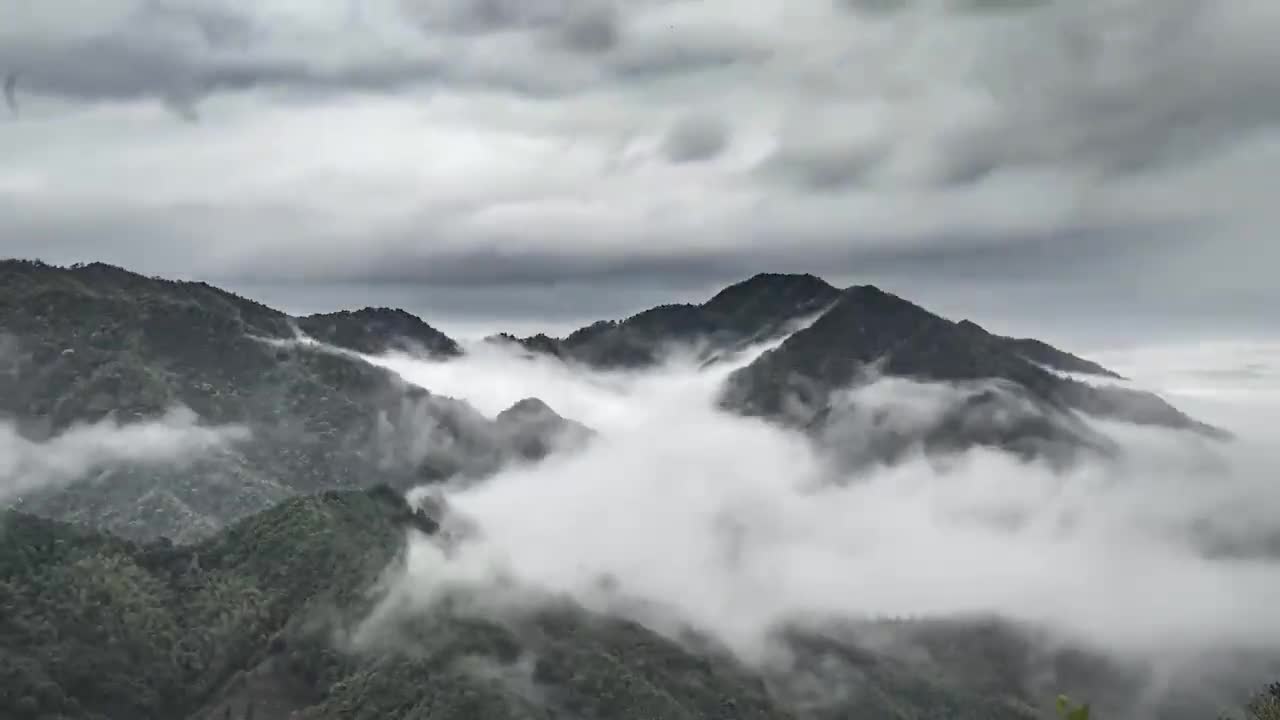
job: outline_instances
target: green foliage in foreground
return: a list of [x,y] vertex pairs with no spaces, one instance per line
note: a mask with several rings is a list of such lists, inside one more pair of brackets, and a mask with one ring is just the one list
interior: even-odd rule
[[1089,705],[1078,705],[1074,703],[1065,695],[1059,695],[1056,701],[1056,708],[1058,715],[1061,720],[1089,720],[1091,712]]
[[1272,684],[1249,700],[1244,709],[1246,720],[1280,720],[1280,682]]
[[780,720],[787,716],[773,705],[762,682],[723,657],[695,655],[637,625],[560,607],[503,622],[452,612],[403,614],[378,626],[357,646],[343,641],[357,619],[367,617],[376,599],[368,591],[398,554],[407,523],[423,524],[393,492],[382,489],[299,497],[247,519],[198,545],[139,544],[14,512],[0,518],[0,718],[24,720],[129,720],[320,719],[418,720],[446,718],[718,718],[722,720]]
[[[19,513],[0,514],[0,719],[17,720],[544,720],[563,718],[603,720],[847,720],[1033,720],[1035,693],[1011,687],[1008,669],[1020,663],[1006,636],[992,631],[930,632],[932,665],[921,666],[826,635],[792,639],[793,662],[780,669],[753,673],[705,642],[677,643],[634,623],[594,615],[567,603],[549,602],[516,614],[479,614],[465,595],[436,609],[389,612],[380,622],[360,624],[381,599],[368,591],[396,561],[408,525],[429,532],[433,527],[387,488],[298,497],[246,519],[196,545],[142,544]],[[1253,701],[1247,720],[1280,720],[1280,689]],[[1088,709],[1064,705],[1064,720],[1088,720]]]
[[[1263,691],[1250,698],[1243,709],[1245,720],[1280,720],[1280,681],[1270,685]],[[1066,696],[1059,696],[1056,705],[1058,715],[1061,720],[1091,720],[1090,705],[1078,705],[1074,703]],[[1218,720],[1228,720],[1224,717]]]
[[178,549],[165,543],[141,545],[19,513],[0,514],[0,717],[41,718],[179,718],[216,690],[229,676],[251,664],[281,628],[310,602],[341,601],[344,593],[366,587],[391,558],[401,532],[377,493],[333,493],[293,500],[247,520],[203,544]]

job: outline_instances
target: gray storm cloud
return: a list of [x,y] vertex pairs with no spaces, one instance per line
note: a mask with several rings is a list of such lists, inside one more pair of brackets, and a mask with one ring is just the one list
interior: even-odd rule
[[728,143],[730,130],[723,121],[715,117],[694,115],[682,118],[670,128],[664,142],[664,152],[674,162],[694,162],[712,159],[721,153]]
[[[315,7],[279,0],[247,5],[215,0],[111,0],[71,14],[52,4],[27,3],[0,28],[0,74],[19,73],[23,111],[0,132],[0,221],[17,230],[5,251],[60,261],[106,259],[153,272],[210,276],[470,283],[534,283],[610,276],[651,283],[682,273],[723,280],[763,268],[858,273],[886,258],[916,267],[925,279],[945,274],[936,257],[995,248],[1025,255],[1050,238],[1087,269],[1069,277],[1051,261],[1029,268],[1044,285],[1088,284],[1088,296],[1121,300],[1130,284],[1106,277],[1107,247],[1142,247],[1143,283],[1208,301],[1230,277],[1233,309],[1253,297],[1274,300],[1274,283],[1243,258],[1276,252],[1264,229],[1277,220],[1267,194],[1280,156],[1275,4],[1261,0],[1211,4],[1182,0],[1102,0],[1098,2],[908,2],[756,3],[425,0],[333,3]],[[142,197],[121,176],[142,179],[153,191]]]
[[0,423],[0,503],[7,503],[26,493],[65,486],[84,479],[96,472],[122,465],[174,465],[198,459],[249,437],[249,429],[239,426],[209,426],[200,424],[197,416],[187,408],[175,408],[156,420],[122,423],[109,419],[94,423],[73,426],[47,439],[39,441],[25,437],[12,423]]

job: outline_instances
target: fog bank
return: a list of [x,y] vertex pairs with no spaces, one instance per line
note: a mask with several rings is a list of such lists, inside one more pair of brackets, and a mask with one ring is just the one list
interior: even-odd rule
[[38,441],[25,437],[11,422],[0,422],[0,503],[6,503],[24,494],[49,488],[64,487],[114,465],[131,464],[159,465],[189,462],[234,442],[248,439],[251,432],[244,426],[202,426],[196,414],[187,408],[176,407],[154,420],[122,423],[111,417],[95,423],[75,425],[45,440]]
[[[716,636],[747,657],[760,653],[770,628],[793,619],[994,615],[1043,625],[1073,641],[1127,655],[1189,655],[1217,649],[1280,648],[1280,541],[1280,487],[1273,482],[1280,458],[1266,434],[1280,416],[1276,347],[1252,346],[1254,371],[1232,373],[1242,350],[1146,349],[1100,359],[1193,414],[1237,432],[1238,440],[1224,445],[1179,431],[1091,422],[1125,449],[1117,460],[1090,460],[1062,473],[987,449],[973,449],[945,465],[917,455],[895,466],[841,477],[802,435],[715,410],[716,391],[731,365],[704,370],[677,360],[651,372],[597,373],[481,343],[463,358],[441,363],[397,357],[380,360],[415,384],[470,401],[488,415],[531,395],[601,433],[585,450],[505,471],[484,482],[447,491],[451,507],[481,531],[448,554],[424,538],[413,543],[400,592],[426,603],[448,586],[496,581],[572,597],[595,608],[644,607],[643,620],[685,623]],[[860,401],[920,420],[950,388],[882,379],[858,392]]]

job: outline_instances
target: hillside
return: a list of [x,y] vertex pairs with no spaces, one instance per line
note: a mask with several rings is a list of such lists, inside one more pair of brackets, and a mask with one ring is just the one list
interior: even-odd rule
[[[294,494],[386,483],[400,488],[457,476],[482,477],[511,462],[531,461],[590,436],[588,430],[546,408],[488,419],[462,400],[436,395],[362,359],[357,353],[405,352],[444,362],[464,353],[460,344],[403,310],[372,308],[296,318],[203,283],[152,279],[99,263],[63,269],[35,262],[0,262],[0,420],[32,451],[77,432],[92,436],[95,423],[179,422],[179,431],[222,427],[238,437],[177,465],[118,462],[87,466],[73,490],[11,491],[9,501],[27,512],[91,524],[141,540],[163,536],[185,543]],[[1116,373],[1036,340],[995,336],[970,321],[955,323],[869,285],[840,290],[811,275],[761,274],[728,287],[700,305],[662,305],[619,322],[600,321],[565,337],[495,338],[596,369],[642,368],[684,347],[711,361],[763,340],[786,340],[731,376],[723,396],[724,408],[802,428],[853,465],[901,457],[922,447],[929,452],[985,445],[1066,462],[1078,451],[1115,452],[1111,439],[1081,417],[1186,429],[1221,436],[1151,394],[1116,386]],[[929,422],[922,426],[865,416],[855,394],[861,382],[879,375],[934,383]],[[1086,383],[1063,374],[1092,374],[1098,381]]]
[[455,341],[418,318],[400,309],[382,308],[364,308],[359,310],[310,315],[296,319],[296,326],[307,335],[322,342],[367,354],[380,354],[394,351],[420,354],[436,358],[456,357],[462,353],[461,349]]
[[[399,351],[443,363],[465,358],[466,348],[407,312],[378,307],[295,318],[202,283],[167,281],[100,264],[60,268],[32,262],[0,261],[0,443],[0,504],[11,507],[0,516],[0,718],[23,720],[437,720],[441,718],[709,718],[1033,720],[1062,689],[1120,717],[1130,717],[1158,668],[1120,664],[1000,620],[968,617],[897,621],[806,618],[803,626],[775,628],[769,659],[750,665],[692,630],[594,614],[567,598],[530,594],[518,612],[477,612],[473,601],[495,588],[453,589],[444,604],[390,604],[407,538],[456,547],[444,502],[409,507],[402,491],[451,477],[483,478],[512,463],[528,463],[590,443],[597,433],[531,396],[488,418],[465,401],[409,384],[360,355]],[[501,338],[583,370],[639,370],[687,347],[703,362],[726,358],[762,339],[778,344],[731,374],[720,398],[724,408],[806,432],[827,452],[854,465],[981,445],[1068,462],[1075,452],[1116,452],[1101,420],[1221,436],[1153,395],[1123,387],[1115,372],[1034,339],[997,336],[968,321],[955,323],[872,286],[836,289],[814,276],[760,275],[728,287],[703,304],[660,306],[619,322],[599,322],[563,338]],[[1234,659],[1232,675],[1164,694],[1154,717],[1196,720],[1280,671],[1277,657]],[[183,438],[183,462],[153,462],[174,438]],[[131,455],[118,455],[105,436],[130,430]]]
[[839,290],[813,275],[760,274],[726,288],[704,303],[663,305],[643,311],[621,321],[602,320],[580,329],[561,339],[540,335],[524,338],[501,334],[493,339],[515,342],[532,352],[547,354],[602,369],[647,367],[661,362],[673,348],[692,348],[707,358],[785,334],[797,323],[821,312],[839,296]]
[[[0,518],[0,717],[29,718],[173,720],[371,718],[390,720],[592,717],[607,720],[662,718],[782,719],[794,717],[767,688],[772,683],[708,647],[699,653],[629,622],[594,615],[557,601],[519,616],[496,619],[442,609],[400,615],[364,631],[365,639],[354,645],[339,640],[365,618],[379,596],[364,593],[395,560],[405,533],[433,529],[429,519],[416,515],[389,488],[297,498],[242,521],[195,545],[140,544],[13,512]],[[1012,709],[993,715],[977,712],[990,703],[926,678],[906,675],[892,663],[872,673],[875,682],[893,683],[857,705],[887,719],[891,700],[896,717],[932,717],[943,707],[960,710],[956,718],[1028,717]]]
[[354,356],[294,341],[300,327],[358,352],[408,348],[447,355],[458,352],[455,343],[407,313],[376,310],[297,319],[205,284],[148,278],[100,263],[63,269],[34,262],[4,261],[0,271],[0,420],[12,423],[23,442],[44,443],[96,422],[126,423],[165,419],[175,407],[191,411],[202,427],[243,425],[250,437],[176,467],[120,463],[88,468],[94,481],[77,483],[73,492],[31,492],[15,497],[19,508],[42,515],[85,522],[143,540],[163,535],[180,542],[199,538],[234,520],[298,493],[388,483],[399,488],[459,474],[482,475],[513,459],[533,459],[553,446],[564,423],[542,422],[539,438],[522,437],[460,401],[430,393]]
[[[1118,450],[1109,437],[1084,418],[1183,429],[1222,439],[1230,435],[1190,418],[1154,394],[1125,387],[1119,373],[1036,339],[996,336],[970,320],[953,322],[871,285],[840,290],[811,275],[763,274],[731,285],[702,304],[663,305],[618,321],[599,321],[559,339],[540,334],[525,339],[503,334],[491,340],[518,344],[528,351],[599,369],[640,368],[657,364],[674,352],[694,351],[697,357],[711,361],[757,342],[785,338],[781,345],[732,375],[723,393],[723,408],[805,429],[854,464],[896,460],[918,449],[942,453],[979,444],[1067,463],[1081,451],[1110,454]],[[930,423],[917,427],[865,417],[847,391],[884,377],[934,384]],[[935,391],[944,386],[951,392],[944,398]]]
[[[953,323],[910,302],[872,286],[855,286],[841,292],[838,300],[820,318],[730,377],[721,402],[725,408],[806,428],[835,446],[848,445],[850,433],[863,437],[855,443],[876,458],[892,459],[918,446],[928,451],[958,449],[977,444],[999,447],[1026,456],[1047,454],[1064,457],[1081,448],[1106,453],[1115,448],[1105,435],[1081,421],[1081,417],[1187,430],[1221,438],[1226,434],[1190,418],[1153,394],[1109,384],[1120,377],[1114,372],[1038,341],[992,335],[971,322]],[[843,390],[886,377],[933,384],[928,401],[932,411],[928,423],[907,426],[860,416],[856,396],[842,395]],[[1062,373],[1096,374],[1098,381],[1086,383]],[[864,437],[875,436],[871,447]]]
[[[429,538],[438,524],[384,485],[367,491],[330,492],[291,499],[189,546],[136,542],[12,511],[0,515],[0,716],[17,720],[348,720],[551,719],[644,720],[652,717],[725,720],[827,720],[855,717],[871,720],[1030,720],[1046,717],[1054,692],[1064,689],[1119,709],[1152,677],[1148,669],[1120,666],[1080,650],[1050,648],[1032,631],[988,620],[887,622],[780,629],[774,660],[748,667],[693,633],[674,640],[628,620],[594,614],[565,599],[549,598],[505,612],[472,610],[461,587],[450,604],[383,605],[398,577],[405,537]],[[1160,717],[1210,720],[1213,703],[1200,696],[1175,697]]]

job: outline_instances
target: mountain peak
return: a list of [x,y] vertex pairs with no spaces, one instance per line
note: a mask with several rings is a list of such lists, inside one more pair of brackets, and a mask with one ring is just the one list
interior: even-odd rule
[[[968,320],[956,324],[896,295],[867,284],[842,290],[837,302],[815,322],[731,376],[721,404],[737,411],[805,425],[829,416],[835,392],[852,385],[868,370],[923,382],[940,382],[974,388],[995,383],[1018,389],[1044,416],[988,435],[953,433],[945,438],[945,443],[997,440],[996,445],[1015,441],[1026,446],[1025,432],[1033,445],[1043,440],[1076,442],[1069,410],[1119,421],[1200,430],[1212,435],[1213,429],[1201,426],[1156,396],[1112,387],[1095,387],[1059,374],[1063,372],[1119,377],[1107,369],[1036,340],[1011,338],[990,334]],[[986,395],[979,393],[974,396],[986,402]]]
[[557,413],[541,399],[534,397],[528,397],[518,401],[498,415],[498,420],[516,420],[522,418],[552,416],[559,417]]
[[449,357],[461,354],[461,349],[457,343],[416,316],[400,308],[366,307],[359,309],[312,315],[297,319],[298,328],[312,337],[330,344],[369,354],[379,354],[391,351],[425,352],[431,356]]
[[525,460],[538,460],[559,449],[580,448],[594,435],[594,431],[578,422],[564,418],[539,398],[529,397],[518,401],[495,417],[495,427],[504,436],[506,444]]
[[763,297],[788,298],[798,300],[831,299],[839,293],[836,288],[817,276],[809,274],[759,273],[745,280],[733,284],[723,289],[702,306],[706,309],[716,311],[730,310],[734,307]]
[[841,292],[842,297],[863,301],[894,302],[919,307],[898,295],[871,284],[849,286]]
[[840,297],[840,291],[820,278],[810,274],[761,273],[724,288],[703,304],[665,304],[639,312],[621,321],[602,320],[578,329],[559,341],[549,338],[523,338],[516,341],[528,350],[553,355],[595,367],[643,367],[658,363],[672,346],[693,346],[706,355],[741,348],[744,344],[777,337],[793,329],[795,322],[820,312]]

